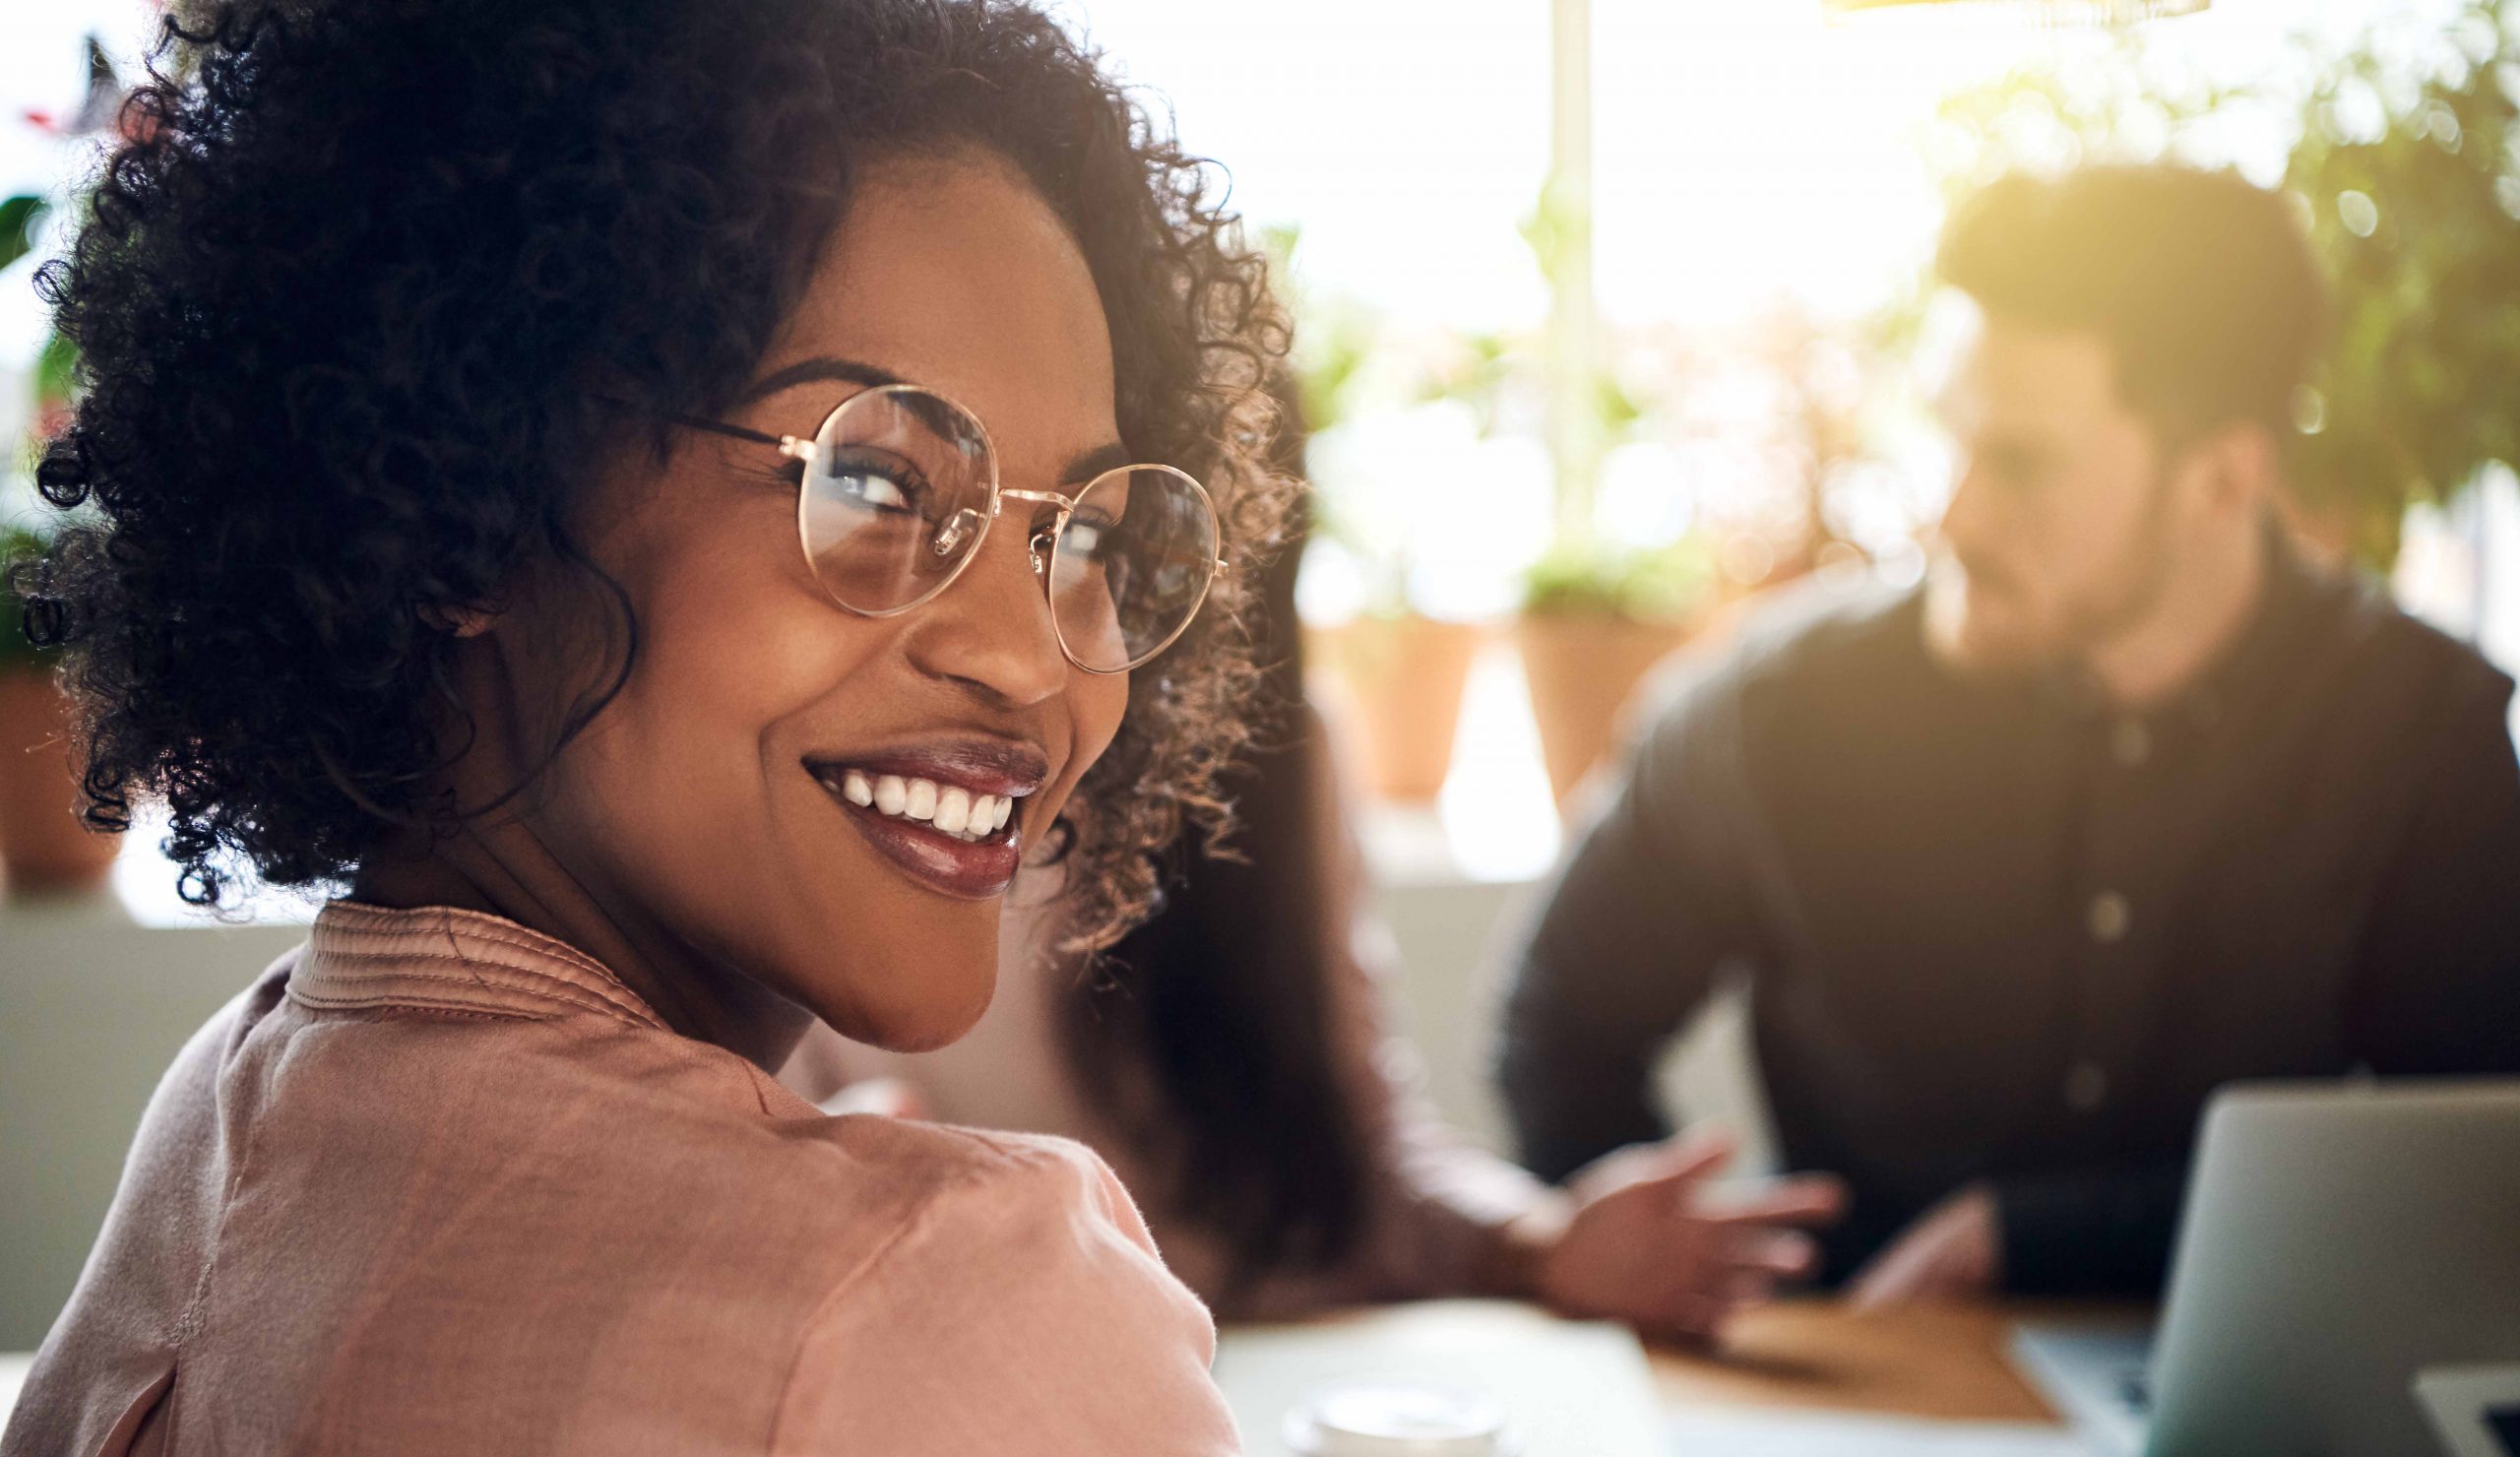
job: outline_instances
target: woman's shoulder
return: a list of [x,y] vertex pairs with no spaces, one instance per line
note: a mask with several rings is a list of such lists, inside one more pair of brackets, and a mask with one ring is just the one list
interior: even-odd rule
[[827,1115],[809,1109],[804,1114],[757,1121],[748,1134],[717,1142],[712,1153],[751,1168],[726,1172],[766,1190],[758,1216],[766,1221],[846,1222],[869,1226],[882,1248],[869,1249],[869,1260],[883,1258],[901,1241],[940,1228],[954,1230],[956,1238],[1013,1237],[1020,1232],[1062,1226],[1075,1235],[1126,1248],[1162,1268],[1145,1225],[1118,1179],[1089,1147],[1061,1138],[967,1128],[872,1114]]
[[1204,1305],[1166,1269],[1125,1190],[1095,1153],[1065,1138],[981,1131],[858,1115],[831,1119],[819,1132],[835,1149],[917,1169],[915,1198],[879,1249],[827,1292],[808,1321],[781,1406],[774,1451],[817,1451],[840,1441],[883,1451],[1227,1452],[1238,1450],[1232,1422],[1209,1375],[1215,1332]]
[[1095,1259],[1148,1278],[1206,1324],[1205,1309],[1170,1278],[1139,1209],[1114,1171],[1089,1145],[1061,1136],[980,1129],[865,1114],[825,1117],[809,1134],[841,1157],[823,1168],[826,1175],[848,1182],[861,1161],[895,1170],[905,1205],[905,1234],[921,1237],[932,1233],[966,1243],[984,1240],[999,1253],[1036,1242],[1088,1253]]
[[[598,1432],[776,1430],[775,1450],[1230,1451],[1231,1425],[1206,1374],[1214,1334],[1203,1307],[1166,1273],[1125,1192],[1094,1154],[1071,1142],[859,1115],[826,1116],[731,1054],[582,1005],[541,1017],[403,1004],[314,1006],[289,990],[304,958],[289,957],[201,1033],[167,1081],[96,1265],[69,1365],[92,1369],[122,1347],[163,1349],[233,1397],[232,1420],[343,1429],[445,1409],[444,1396],[545,1382],[581,1391],[576,1425]],[[329,1352],[321,1390],[273,1369],[265,1352],[278,1331],[290,1348]],[[492,1447],[550,1416],[468,1406]],[[214,1251],[223,1279],[200,1278]]]
[[[656,1292],[708,1290],[716,1306],[752,1309],[757,1323],[745,1344],[780,1373],[771,1418],[774,1453],[850,1449],[909,1454],[1024,1450],[1050,1453],[1225,1453],[1238,1450],[1232,1422],[1209,1374],[1216,1335],[1206,1307],[1167,1270],[1127,1192],[1096,1153],[1066,1138],[986,1131],[866,1114],[812,1113],[714,1126],[704,1142],[672,1138],[679,1173],[659,1179],[655,1152],[625,1157],[607,1176],[574,1182],[572,1198],[603,1209],[605,1263]],[[681,1312],[668,1301],[642,1318],[670,1331]],[[675,1269],[672,1281],[648,1285],[662,1262]]]
[[842,1272],[918,1221],[983,1219],[991,1209],[1053,1210],[1098,1221],[1150,1252],[1143,1227],[1118,1184],[1080,1144],[819,1110],[736,1053],[678,1035],[594,962],[483,917],[419,926],[408,913],[374,916],[338,905],[328,910],[305,953],[277,969],[286,1000],[231,1045],[225,1076],[251,1081],[264,1171],[276,1172],[303,1152],[321,1184],[344,1149],[395,1150],[388,1181],[469,1191],[466,1202],[494,1210],[511,1194],[548,1215],[536,1225],[598,1248],[617,1244],[629,1253],[665,1240],[699,1255],[717,1246],[730,1265],[767,1263],[782,1270],[788,1289],[812,1285],[816,1266]]
[[990,1195],[1000,1189],[1055,1198],[1132,1229],[1142,1228],[1123,1188],[1097,1153],[1082,1143],[1063,1137],[969,1127],[869,1113],[824,1114],[817,1111],[793,1120],[774,1119],[769,1127],[786,1141],[828,1150],[834,1157],[817,1164],[828,1176],[851,1180],[866,1164],[889,1166],[913,1172],[922,1200],[957,1200]]

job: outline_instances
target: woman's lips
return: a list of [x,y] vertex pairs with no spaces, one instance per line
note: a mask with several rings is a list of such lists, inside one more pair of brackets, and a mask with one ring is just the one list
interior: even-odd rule
[[1021,864],[1024,841],[1018,809],[1047,779],[1047,759],[1031,745],[994,740],[961,740],[863,755],[808,759],[803,767],[845,811],[863,836],[911,877],[948,896],[982,900],[1005,892]]
[[832,796],[863,836],[914,879],[959,899],[984,899],[1003,894],[1014,879],[1023,858],[1019,828],[1011,823],[986,839],[972,841],[955,837],[919,821],[886,815],[871,806],[858,806],[836,792]]

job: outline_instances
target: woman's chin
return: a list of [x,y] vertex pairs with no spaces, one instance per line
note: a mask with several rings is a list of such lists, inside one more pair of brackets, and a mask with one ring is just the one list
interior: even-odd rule
[[[982,1018],[994,994],[996,977],[993,957],[974,975],[932,976],[911,979],[902,986],[884,988],[886,995],[850,998],[845,1007],[816,1008],[823,1019],[846,1039],[885,1050],[908,1053],[933,1050],[959,1041]],[[916,995],[903,996],[898,992],[914,990]]]
[[931,1051],[953,1044],[969,1033],[986,1007],[985,998],[970,1016],[947,1022],[925,1022],[885,1029],[885,1035],[869,1039],[860,1039],[886,1051],[909,1053]]

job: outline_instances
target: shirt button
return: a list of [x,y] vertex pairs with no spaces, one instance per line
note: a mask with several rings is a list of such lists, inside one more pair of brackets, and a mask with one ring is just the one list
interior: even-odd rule
[[2110,738],[2110,747],[2113,756],[2120,765],[2131,768],[2142,765],[2149,757],[2152,747],[2152,734],[2142,720],[2128,718],[2118,721],[2113,728]]
[[2063,1096],[2068,1108],[2077,1112],[2090,1112],[2096,1110],[2107,1101],[2109,1083],[2106,1071],[2097,1063],[2086,1061],[2075,1064],[2070,1070],[2063,1086]]
[[2090,903],[2087,913],[2087,927],[2093,939],[2103,944],[2113,944],[2125,936],[2131,922],[2131,909],[2125,896],[2111,889],[2096,895]]

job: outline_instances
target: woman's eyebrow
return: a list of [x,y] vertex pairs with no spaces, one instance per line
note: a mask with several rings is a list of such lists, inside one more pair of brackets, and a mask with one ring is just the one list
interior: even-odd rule
[[1086,450],[1071,458],[1060,473],[1060,480],[1073,485],[1082,485],[1110,471],[1136,462],[1126,447],[1118,442],[1111,442]]
[[[817,356],[782,367],[752,383],[737,400],[737,405],[752,404],[801,384],[835,381],[848,382],[870,388],[911,383],[890,371],[861,361],[833,356]],[[1134,463],[1128,448],[1115,440],[1084,451],[1071,458],[1062,470],[1060,480],[1081,485],[1107,472]]]
[[817,356],[785,366],[755,381],[737,398],[736,405],[752,404],[800,384],[831,381],[850,382],[871,388],[908,382],[891,372],[863,362],[832,356]]

